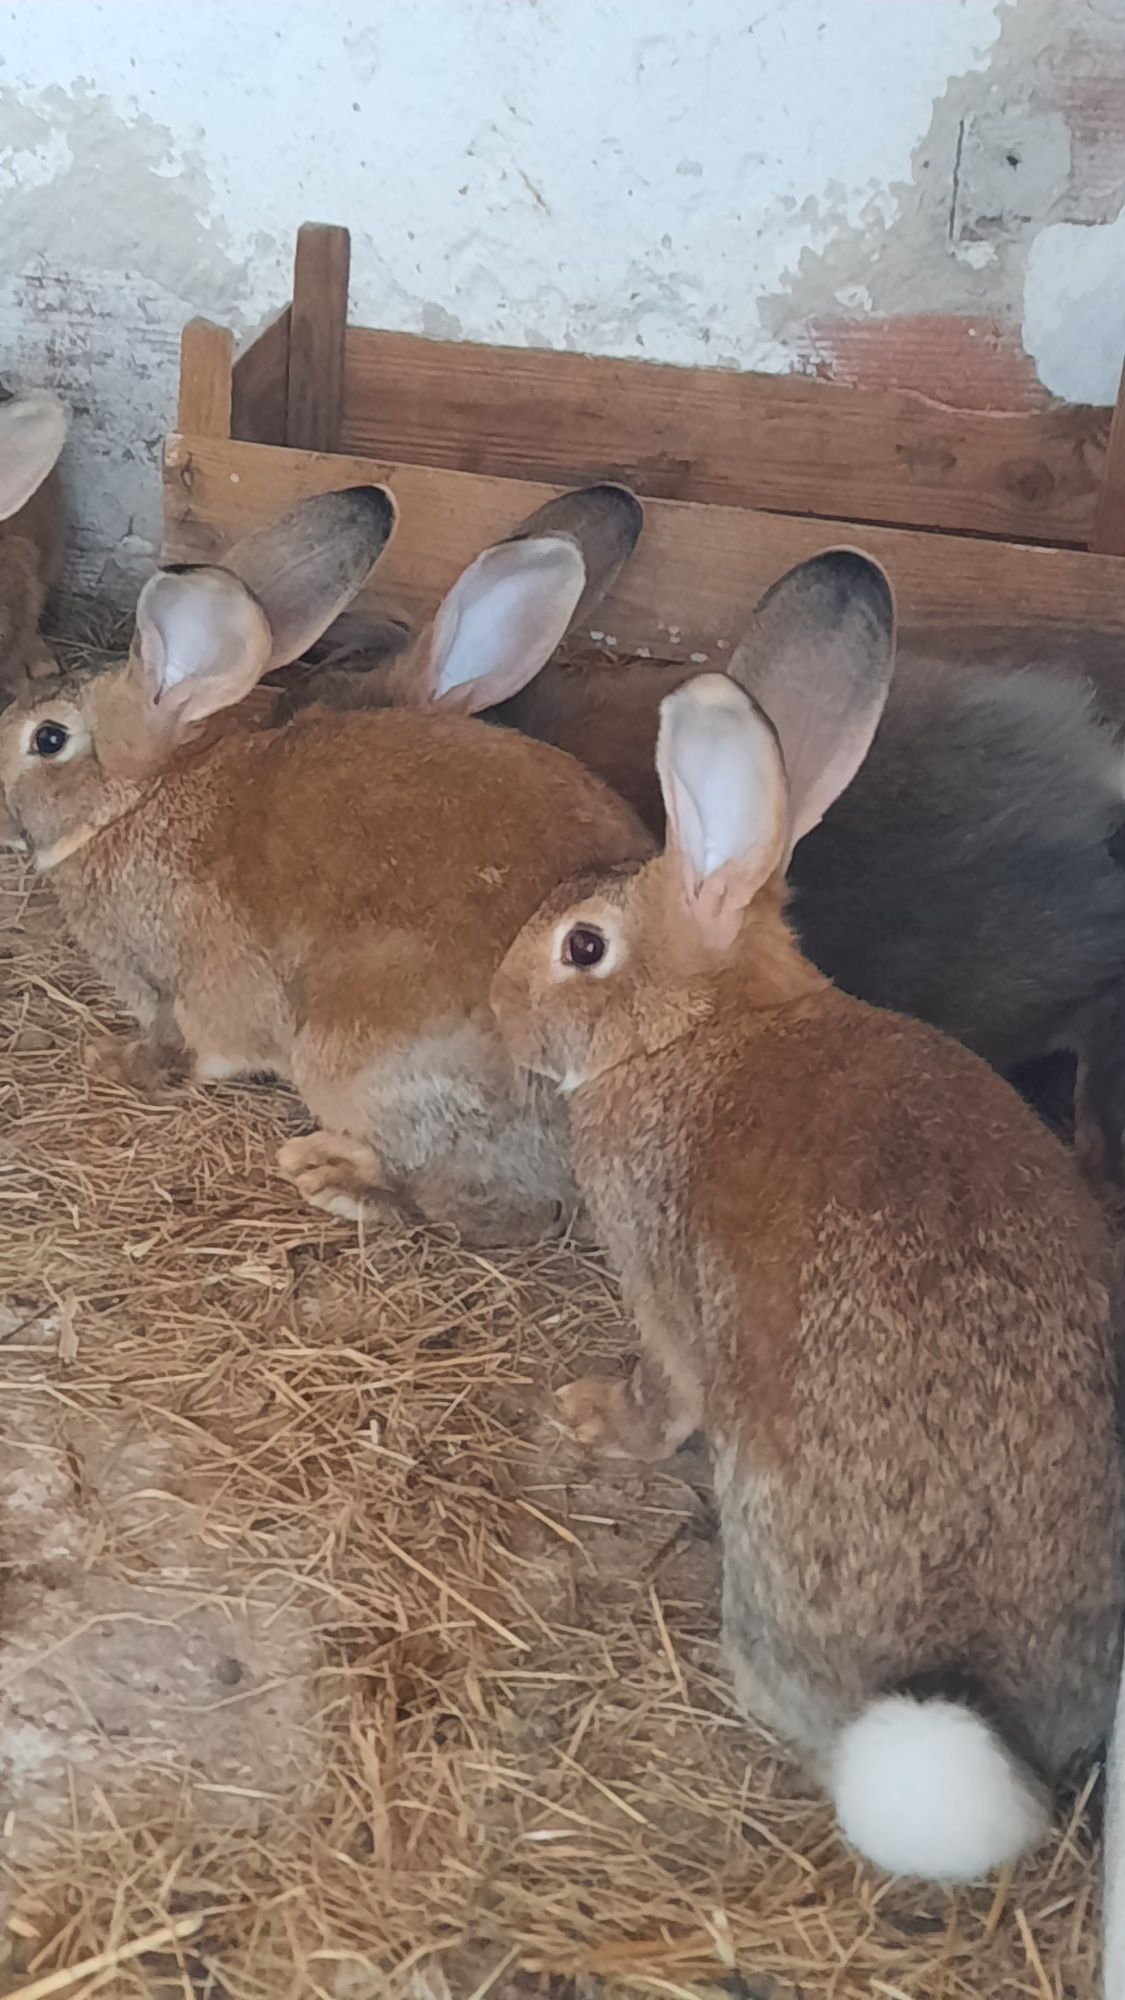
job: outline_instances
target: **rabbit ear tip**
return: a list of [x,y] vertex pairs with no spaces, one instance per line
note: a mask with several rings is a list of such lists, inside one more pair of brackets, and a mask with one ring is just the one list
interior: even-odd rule
[[384,538],[390,534],[397,522],[397,507],[393,496],[387,487],[371,484],[348,489],[348,493],[351,509],[359,522],[382,534]]

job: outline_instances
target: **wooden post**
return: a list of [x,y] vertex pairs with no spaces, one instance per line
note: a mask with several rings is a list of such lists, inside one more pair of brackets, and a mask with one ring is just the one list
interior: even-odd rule
[[1104,554],[1125,555],[1125,364],[1111,422],[1101,485],[1090,546],[1093,551]]
[[344,381],[344,348],[347,317],[350,252],[349,231],[337,226],[304,224],[298,232],[290,323],[286,442],[291,448],[330,453],[338,448]]
[[181,433],[202,437],[229,439],[231,435],[233,338],[229,330],[200,317],[188,322],[182,333],[178,427]]

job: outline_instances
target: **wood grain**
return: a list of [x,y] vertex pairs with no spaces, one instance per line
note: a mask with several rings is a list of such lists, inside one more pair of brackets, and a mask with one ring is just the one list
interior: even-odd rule
[[434,342],[412,336],[348,330],[340,450],[497,476],[575,483],[600,476],[620,477],[648,496],[1083,546],[1092,532],[1109,420],[1108,412],[1067,406],[1004,415],[949,408],[903,390],[868,391],[800,377],[771,377],[550,352]]
[[[1013,631],[1080,661],[1087,634],[1099,631],[1118,652],[1125,632],[1125,564],[1114,558],[1067,550],[1056,550],[671,501],[650,501],[639,549],[599,612],[595,632],[616,650],[719,665],[765,587],[796,562],[840,542],[864,548],[885,564],[895,590],[903,632],[912,643],[975,651],[980,658],[1011,651]],[[413,619],[429,614],[460,571],[484,546],[507,535],[558,487],[358,457],[330,456],[174,435],[166,444],[164,560],[211,561],[237,536],[286,511],[306,494],[378,480],[391,486],[401,507],[398,530],[360,602]]]
[[304,224],[298,232],[289,336],[288,403],[286,442],[293,448],[318,451],[336,450],[340,436],[351,241],[347,229],[326,225]]
[[869,396],[884,396],[888,389],[905,392],[960,412],[1023,414],[1050,411],[1055,405],[1024,348],[1018,328],[996,316],[939,312],[877,314],[837,312],[813,315],[797,339],[802,353],[822,380],[863,390]]
[[1125,366],[1123,369],[1111,426],[1102,485],[1097,507],[1091,543],[1092,548],[1102,553],[1119,556],[1125,555]]
[[178,418],[180,429],[227,440],[231,435],[233,336],[229,330],[202,318],[195,318],[185,325],[181,339],[181,362]]
[[291,307],[287,306],[237,358],[233,366],[231,436],[248,442],[281,445],[285,442],[288,400]]

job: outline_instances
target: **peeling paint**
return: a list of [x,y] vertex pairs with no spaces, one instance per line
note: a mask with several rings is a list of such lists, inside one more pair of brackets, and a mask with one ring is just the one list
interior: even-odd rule
[[1065,222],[1043,229],[1031,244],[1027,264],[1023,312],[1024,341],[1045,386],[1055,395],[1070,401],[1106,404],[1115,400],[1121,375],[1125,332],[1125,207],[1113,222],[1098,229]]
[[[1070,368],[1037,377],[1034,348],[1021,337],[1026,271],[1039,234],[1063,224],[1101,225],[1116,217],[1125,184],[1125,9],[1120,0],[1072,0],[1061,10],[1054,0],[1002,0],[997,10],[998,34],[985,62],[949,76],[914,147],[910,177],[892,187],[893,211],[839,227],[821,249],[810,247],[761,312],[776,338],[809,369],[875,384],[887,380],[986,407],[985,384],[998,408],[1044,400],[1063,376],[1078,380],[1077,352],[1083,340],[1080,302],[1071,300],[1069,331],[1059,335],[1073,352]],[[995,329],[989,341],[995,365],[982,375],[971,360],[956,358],[961,331],[984,323]],[[928,342],[913,337],[914,369],[887,373],[886,355],[909,351],[908,328],[899,339],[892,324],[899,316],[929,328]],[[863,285],[871,324],[837,311],[841,289]],[[1125,344],[1125,318],[1119,319],[1116,370]],[[855,355],[866,348],[870,371],[855,369]],[[1112,247],[1104,241],[1090,258],[1109,260]]]
[[165,6],[157,44],[138,45],[139,10],[112,0],[41,0],[0,10],[0,377],[54,383],[79,406],[66,468],[79,518],[76,578],[124,592],[151,561],[160,526],[155,457],[175,406],[178,338],[185,318],[202,311],[249,335],[288,297],[294,230],[304,218],[342,221],[353,231],[353,318],[399,331],[746,369],[810,369],[852,380],[901,381],[956,400],[1036,401],[1052,393],[1113,393],[1125,328],[1113,227],[1125,185],[1125,3],[1114,0],[959,0],[894,8],[882,0],[396,0],[393,6],[274,0],[267,14],[234,0]]
[[4,264],[8,268],[25,267],[48,249],[53,264],[60,269],[138,270],[181,298],[200,299],[217,315],[229,315],[248,285],[248,271],[229,251],[229,234],[223,219],[213,213],[213,192],[197,151],[178,147],[171,131],[144,115],[128,121],[115,113],[108,98],[80,84],[71,93],[52,86],[31,107],[11,88],[0,88],[0,159],[6,176],[2,202]]

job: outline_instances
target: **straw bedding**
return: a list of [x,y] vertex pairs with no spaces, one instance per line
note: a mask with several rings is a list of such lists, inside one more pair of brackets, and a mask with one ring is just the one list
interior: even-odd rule
[[149,1103],[87,1064],[98,1035],[123,1027],[58,928],[49,894],[5,862],[0,902],[0,1992],[235,2000],[602,2000],[620,1994],[739,2000],[961,2000],[980,1995],[1089,2000],[1096,1994],[1097,1856],[1081,1810],[1017,1876],[954,1895],[886,1882],[856,1863],[835,1836],[829,1811],[774,1744],[735,1715],[717,1645],[717,1544],[703,1458],[685,1454],[652,1474],[605,1468],[571,1450],[552,1422],[550,1388],[579,1369],[620,1366],[627,1341],[613,1289],[596,1259],[565,1246],[503,1256],[472,1254],[438,1232],[361,1231],[311,1213],[270,1171],[277,1140],[302,1125],[301,1106],[272,1088],[192,1090]]

